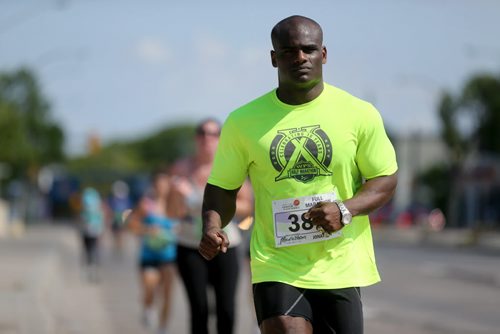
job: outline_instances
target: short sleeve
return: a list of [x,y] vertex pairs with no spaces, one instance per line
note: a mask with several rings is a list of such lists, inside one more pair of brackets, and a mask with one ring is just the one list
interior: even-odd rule
[[359,142],[356,157],[357,163],[363,177],[369,179],[381,176],[394,174],[398,169],[395,152],[394,148],[387,135],[384,126],[383,121],[379,112],[371,105],[362,116],[361,125],[359,129]]
[[208,180],[210,184],[229,190],[238,189],[244,182],[248,173],[248,152],[243,140],[241,128],[238,127],[234,119],[230,115],[224,124],[222,128],[220,140],[217,148],[211,173]]

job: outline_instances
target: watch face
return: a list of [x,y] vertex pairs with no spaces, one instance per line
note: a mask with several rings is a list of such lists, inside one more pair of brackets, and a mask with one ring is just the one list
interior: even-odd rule
[[352,215],[349,213],[345,213],[342,218],[344,226],[345,225],[350,224],[352,221]]
[[352,215],[349,211],[341,201],[337,201],[339,202],[336,202],[341,212],[342,219],[342,223],[343,225],[347,225],[351,223],[352,219]]

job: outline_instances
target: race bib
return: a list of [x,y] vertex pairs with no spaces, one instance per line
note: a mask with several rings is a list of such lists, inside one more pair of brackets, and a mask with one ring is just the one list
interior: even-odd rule
[[280,247],[324,241],[338,237],[342,235],[341,231],[330,234],[323,231],[320,227],[313,225],[309,219],[305,218],[305,213],[318,202],[333,202],[336,198],[336,193],[328,193],[322,194],[278,200],[272,202],[273,209],[274,229],[275,243],[276,247]]

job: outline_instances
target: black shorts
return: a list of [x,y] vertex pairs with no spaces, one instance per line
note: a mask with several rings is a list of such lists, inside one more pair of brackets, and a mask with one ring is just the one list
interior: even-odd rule
[[361,297],[359,288],[329,289],[307,289],[294,287],[287,284],[276,282],[265,282],[253,284],[253,291],[256,314],[259,325],[266,319],[282,315],[306,318],[313,325],[314,333],[359,334],[363,333],[363,321]]
[[174,261],[169,261],[161,259],[151,260],[147,260],[141,259],[139,262],[139,266],[141,270],[152,269],[160,270],[163,266],[174,263]]

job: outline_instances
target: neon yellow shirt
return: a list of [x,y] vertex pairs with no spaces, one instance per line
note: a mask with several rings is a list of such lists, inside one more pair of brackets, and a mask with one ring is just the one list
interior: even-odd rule
[[351,224],[341,229],[341,235],[333,239],[281,247],[276,246],[275,214],[273,210],[273,201],[333,192],[342,200],[350,199],[362,184],[363,180],[395,173],[397,166],[394,149],[387,136],[379,113],[373,106],[339,89],[325,83],[324,91],[313,101],[300,105],[287,105],[278,100],[275,89],[232,112],[224,124],[209,183],[225,189],[237,189],[249,175],[255,195],[255,220],[251,241],[251,258],[252,282],[277,281],[304,288],[329,289],[372,285],[380,280],[376,265],[368,216],[356,216]]

